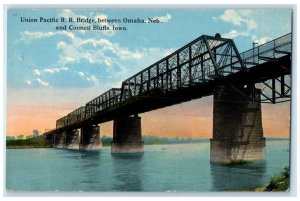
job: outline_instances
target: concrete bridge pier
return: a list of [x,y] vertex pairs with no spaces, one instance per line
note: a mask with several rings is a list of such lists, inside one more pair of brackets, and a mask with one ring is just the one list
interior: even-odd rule
[[[210,161],[214,163],[232,163],[264,159],[265,155],[265,139],[263,136],[262,120],[260,96],[261,92],[260,90],[253,87],[240,87],[235,89],[231,86],[219,86],[214,92],[213,121],[213,137],[210,142]],[[254,98],[251,101],[248,97],[252,97]]]
[[45,137],[45,141],[47,145],[52,145],[50,146],[54,147],[54,135],[56,134],[52,134],[50,135],[46,135]]
[[67,133],[68,132],[64,131],[61,133],[55,133],[54,136],[54,148],[66,148],[66,139]]
[[111,144],[111,153],[143,153],[144,151],[144,145],[142,140],[141,129],[141,117],[140,117],[136,115],[132,117],[120,117],[114,120],[113,125],[113,140]]
[[81,133],[81,129],[77,129],[73,130],[69,130],[67,133],[66,144],[66,148],[69,149],[79,150],[80,139]]
[[80,140],[79,149],[82,150],[101,150],[102,146],[102,143],[100,137],[100,126],[96,125],[87,125],[89,126],[85,126],[80,129]]

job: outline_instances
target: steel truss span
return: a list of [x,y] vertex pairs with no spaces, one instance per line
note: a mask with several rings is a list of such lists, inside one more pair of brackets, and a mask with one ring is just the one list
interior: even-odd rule
[[266,103],[276,103],[290,101],[291,91],[291,72],[292,34],[290,33],[274,40],[251,49],[242,53],[239,53],[232,39],[221,38],[219,34],[212,36],[203,35],[182,47],[171,54],[148,67],[122,82],[121,88],[113,88],[90,101],[83,106],[56,121],[56,129],[47,132],[44,134],[51,134],[58,131],[66,129],[75,129],[87,124],[96,124],[112,120],[120,116],[128,116],[161,108],[202,97],[212,95],[215,88],[220,85],[229,85],[238,90],[239,86],[249,85],[261,89],[261,102]]

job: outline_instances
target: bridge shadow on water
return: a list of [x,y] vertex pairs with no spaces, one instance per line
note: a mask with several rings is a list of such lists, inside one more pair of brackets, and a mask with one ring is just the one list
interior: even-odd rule
[[143,175],[143,153],[139,153],[137,154],[112,154],[113,164],[113,172],[114,177],[113,180],[113,189],[116,191],[143,191],[142,180],[141,176]]
[[245,164],[233,165],[229,165],[211,164],[212,191],[240,191],[238,190],[247,191],[254,191],[255,188],[264,186],[264,179],[266,171],[266,161],[256,161],[251,163]]
[[59,152],[60,156],[67,159],[79,159],[77,160],[83,159],[88,161],[92,161],[96,159],[98,159],[99,160],[101,152],[101,150],[93,151],[74,150],[71,149],[62,149],[63,152]]

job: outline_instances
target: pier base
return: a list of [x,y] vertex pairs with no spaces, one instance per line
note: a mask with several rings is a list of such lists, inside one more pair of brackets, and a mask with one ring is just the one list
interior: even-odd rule
[[[216,163],[235,163],[254,160],[261,160],[265,158],[265,140],[263,136],[262,119],[261,111],[260,94],[261,93],[259,89],[251,88],[241,88],[235,89],[230,86],[220,86],[214,93],[213,120],[213,138],[211,139],[210,156],[210,161]],[[250,100],[249,97],[253,97],[253,100]]]
[[81,129],[80,142],[79,149],[82,150],[93,150],[98,151],[96,150],[101,150],[102,146],[102,143],[100,137],[100,126],[96,125],[92,125],[90,126],[86,126],[82,128]]
[[133,117],[125,117],[119,118],[114,120],[113,129],[113,141],[111,145],[111,153],[143,153],[144,151],[144,145],[142,141],[141,130],[141,118],[137,115]]
[[61,133],[57,133],[53,135],[55,135],[54,145],[54,148],[62,148],[62,149],[66,148],[66,131],[65,131]]
[[67,132],[67,135],[66,148],[69,149],[79,150],[80,139],[81,133],[81,129],[74,129],[76,130],[71,130]]

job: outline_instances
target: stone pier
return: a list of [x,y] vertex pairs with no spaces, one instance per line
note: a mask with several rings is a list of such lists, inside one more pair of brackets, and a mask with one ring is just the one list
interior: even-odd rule
[[[214,163],[231,163],[255,160],[262,160],[265,156],[265,140],[263,136],[262,119],[260,97],[261,90],[250,87],[234,88],[231,86],[220,86],[215,90],[214,94],[213,117],[213,137],[210,142],[210,161]],[[252,100],[248,97],[253,97]]]
[[144,151],[144,145],[142,141],[141,128],[141,117],[140,117],[136,115],[133,117],[120,117],[114,120],[113,125],[113,140],[111,146],[111,153],[143,153]]
[[102,143],[100,137],[100,126],[96,125],[93,125],[89,126],[85,126],[81,128],[80,141],[79,149],[82,150],[101,150],[102,146]]
[[71,130],[67,132],[66,147],[68,149],[80,150],[79,149],[80,140],[81,134],[81,129],[74,129],[76,130]]
[[54,148],[66,148],[66,131],[61,132],[63,133],[55,133],[54,136]]

